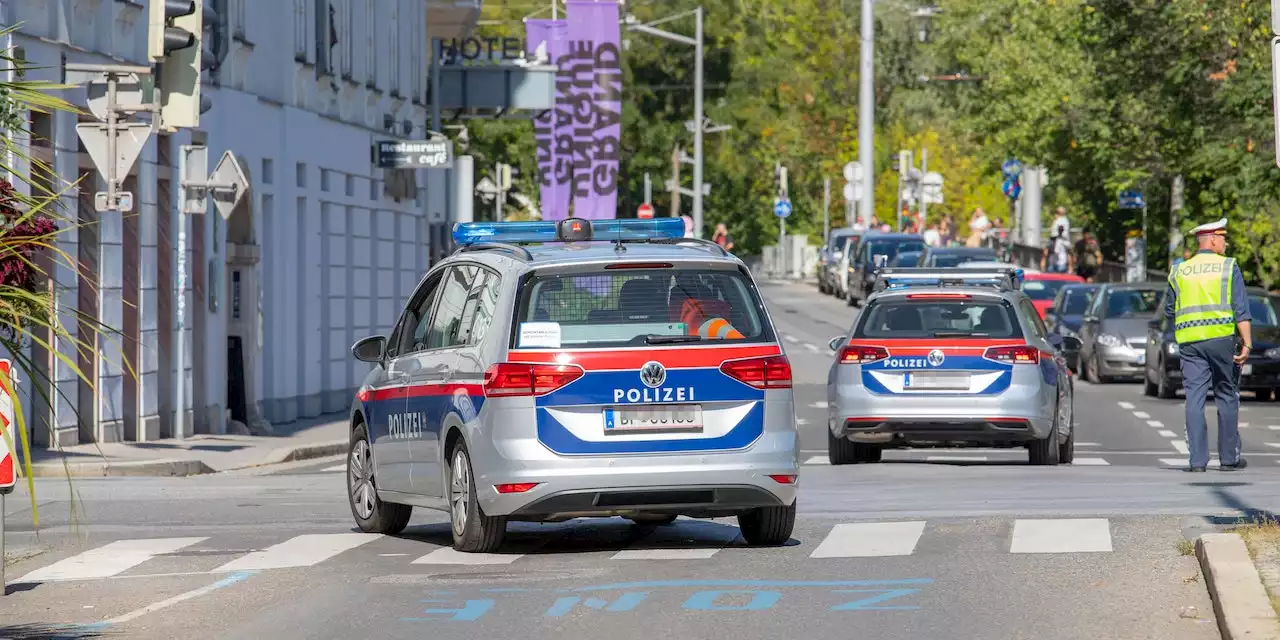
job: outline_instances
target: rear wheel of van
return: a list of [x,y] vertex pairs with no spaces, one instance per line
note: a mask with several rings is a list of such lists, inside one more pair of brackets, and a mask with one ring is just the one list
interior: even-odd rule
[[499,516],[487,516],[478,503],[471,464],[465,443],[460,440],[452,453],[448,494],[454,548],[459,551],[468,552],[490,553],[498,550],[504,540],[506,529],[506,518]]
[[796,504],[785,506],[772,506],[759,508],[737,515],[741,534],[748,544],[756,546],[776,546],[784,544],[790,540],[794,526],[796,511]]
[[401,532],[408,524],[412,511],[412,506],[382,502],[378,496],[371,449],[366,426],[360,423],[352,432],[347,461],[347,488],[352,515],[361,531],[369,533],[392,534]]

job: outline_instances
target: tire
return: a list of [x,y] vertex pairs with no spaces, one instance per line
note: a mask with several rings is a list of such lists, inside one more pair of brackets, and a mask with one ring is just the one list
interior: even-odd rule
[[677,519],[677,515],[665,514],[641,514],[643,515],[628,516],[627,519],[638,525],[653,526],[663,526],[671,524]]
[[1075,433],[1073,421],[1074,421],[1074,415],[1073,406],[1069,405],[1067,409],[1067,415],[1060,421],[1065,424],[1060,425],[1059,432],[1063,426],[1068,430],[1068,438],[1058,446],[1058,460],[1060,464],[1071,464],[1074,459],[1074,439]]
[[506,530],[506,518],[499,516],[486,516],[477,501],[473,472],[465,442],[459,441],[451,456],[449,471],[448,500],[454,549],[464,552],[479,553],[491,553],[497,551],[503,542]]
[[1085,367],[1087,375],[1088,381],[1093,384],[1104,384],[1110,381],[1108,378],[1100,373],[1100,367],[1098,362],[1096,353],[1090,355],[1090,357]]
[[1176,396],[1176,392],[1169,383],[1167,375],[1162,366],[1160,377],[1157,383],[1157,397],[1163,399],[1174,399]]
[[1059,464],[1059,455],[1060,449],[1058,423],[1059,417],[1055,415],[1054,423],[1049,434],[1046,438],[1029,443],[1029,464],[1039,466],[1054,466]]
[[830,465],[844,465],[858,462],[856,445],[846,437],[837,437],[828,429],[828,456]]
[[371,449],[366,426],[361,423],[353,430],[347,456],[347,486],[349,506],[359,529],[365,533],[395,534],[400,532],[407,526],[412,514],[412,506],[383,502],[378,496]]
[[745,541],[751,546],[779,546],[789,541],[794,527],[796,512],[796,505],[762,507],[737,515],[740,531]]
[[1144,387],[1143,392],[1145,396],[1151,397],[1158,396],[1159,388],[1158,384],[1150,380],[1149,373],[1144,370]]
[[847,296],[846,299],[847,306],[853,307],[857,306],[857,300],[854,294],[850,291]]
[[855,462],[868,463],[876,463],[880,462],[882,458],[883,448],[874,444],[852,443],[855,458]]
[[1269,388],[1264,389],[1259,389],[1255,391],[1256,396],[1255,400],[1260,402],[1264,401],[1268,402],[1272,400],[1274,396],[1273,394],[1274,390]]

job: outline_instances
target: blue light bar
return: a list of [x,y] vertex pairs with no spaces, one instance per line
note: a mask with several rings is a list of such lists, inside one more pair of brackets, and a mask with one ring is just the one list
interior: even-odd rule
[[556,221],[522,221],[520,222],[484,222],[456,223],[452,233],[453,241],[459,245],[467,245],[480,242],[523,243],[554,242],[558,240]]
[[596,220],[591,222],[594,239],[612,241],[620,239],[625,240],[652,240],[682,238],[685,232],[685,225],[682,218],[658,218],[656,219],[630,219]]
[[912,287],[972,286],[992,286],[1003,289],[1015,289],[1020,287],[1024,277],[1024,270],[1011,265],[1007,268],[977,269],[892,268],[885,270],[878,275],[875,290],[900,289]]

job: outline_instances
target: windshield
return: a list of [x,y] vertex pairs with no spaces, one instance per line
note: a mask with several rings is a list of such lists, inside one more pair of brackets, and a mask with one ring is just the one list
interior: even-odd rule
[[1252,319],[1252,326],[1261,326],[1274,327],[1278,325],[1275,307],[1268,297],[1260,296],[1248,296],[1249,308]]
[[834,239],[833,246],[834,250],[838,251],[842,251],[847,245],[852,235],[843,235],[843,236],[839,236]]
[[1064,296],[1063,308],[1059,312],[1064,315],[1083,315],[1092,300],[1093,292],[1082,289],[1068,290]]
[[880,338],[963,337],[1018,338],[1022,335],[1012,307],[1001,300],[926,300],[892,299],[872,303],[862,316],[853,337]]
[[924,248],[923,242],[915,240],[881,241],[873,241],[869,244],[867,253],[865,254],[868,261],[872,260],[875,255],[885,255],[891,260],[900,252],[923,252]]
[[566,275],[536,275],[524,286],[513,348],[584,348],[632,346],[712,340],[739,343],[774,342],[772,332],[763,319],[762,304],[751,282],[738,271],[691,268],[633,269]]
[[1052,300],[1062,288],[1071,282],[1063,280],[1024,280],[1021,289],[1023,293],[1033,300]]
[[971,252],[957,252],[935,253],[930,258],[930,264],[925,266],[943,268],[947,268],[954,267],[964,262],[979,261],[995,261],[997,257],[994,251],[975,251]]
[[1106,301],[1104,317],[1109,318],[1131,317],[1154,316],[1161,292],[1154,290],[1132,290],[1117,290],[1110,293]]

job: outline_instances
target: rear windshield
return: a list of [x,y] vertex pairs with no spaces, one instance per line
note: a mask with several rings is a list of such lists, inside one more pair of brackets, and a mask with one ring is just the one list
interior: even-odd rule
[[969,337],[1020,338],[1022,333],[1012,307],[1002,300],[984,299],[960,300],[928,300],[887,299],[872,303],[862,315],[853,337],[872,338]]
[[901,253],[891,261],[890,266],[901,267],[916,267],[921,257],[921,252],[904,252]]
[[591,274],[545,275],[535,274],[524,284],[513,340],[514,348],[597,348],[695,343],[708,341],[737,343],[774,342],[770,327],[764,321],[761,301],[751,281],[738,271],[714,270],[694,268],[609,270]]
[[1092,299],[1092,292],[1085,290],[1072,290],[1065,293],[1064,307],[1059,313],[1069,315],[1083,315]]
[[1072,283],[1064,280],[1024,280],[1021,289],[1023,293],[1033,300],[1052,300],[1063,287]]
[[1106,318],[1131,317],[1140,317],[1154,315],[1161,295],[1161,291],[1129,289],[1112,291],[1107,298],[1104,311]]
[[995,252],[973,251],[975,252],[958,252],[936,253],[930,257],[931,264],[925,266],[947,268],[954,267],[964,262],[981,261],[992,261],[997,259]]
[[914,240],[880,241],[870,240],[866,256],[868,260],[872,259],[875,255],[886,255],[887,259],[891,260],[900,252],[921,252],[925,249],[923,242]]

